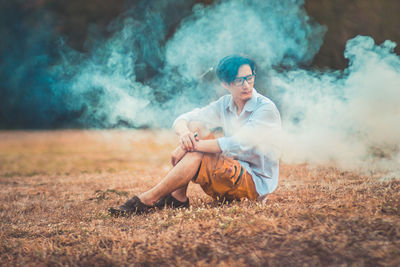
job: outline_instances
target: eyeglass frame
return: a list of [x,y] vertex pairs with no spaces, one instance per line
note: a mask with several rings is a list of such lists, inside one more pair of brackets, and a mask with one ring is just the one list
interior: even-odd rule
[[[247,81],[248,84],[253,84],[255,81],[256,74],[254,72],[253,74],[241,77],[236,77],[232,82],[233,85],[236,86],[242,86],[244,83],[244,81]],[[241,80],[240,84],[234,82],[240,79]],[[252,81],[247,80],[251,78],[254,78],[254,80]]]

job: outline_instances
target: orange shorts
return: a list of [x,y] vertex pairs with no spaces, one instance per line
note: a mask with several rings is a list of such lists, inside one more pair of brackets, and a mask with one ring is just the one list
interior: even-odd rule
[[246,170],[238,161],[220,154],[205,153],[198,171],[197,175],[193,178],[193,182],[200,184],[205,193],[216,199],[237,200],[243,198],[247,198],[251,200],[256,200],[258,196],[251,174],[246,171]]

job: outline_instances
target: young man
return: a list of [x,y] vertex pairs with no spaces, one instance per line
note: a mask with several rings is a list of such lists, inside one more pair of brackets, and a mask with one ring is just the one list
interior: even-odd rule
[[[132,198],[118,208],[110,208],[109,211],[113,216],[145,213],[152,211],[156,207],[160,209],[166,206],[177,207],[189,207],[189,200],[186,194],[187,185],[191,181],[200,184],[205,192],[214,198],[230,200],[245,198],[253,200],[272,192],[277,186],[279,171],[279,158],[265,148],[264,143],[275,145],[278,141],[274,139],[272,133],[268,138],[264,138],[266,133],[279,131],[281,126],[280,115],[276,107],[272,101],[261,95],[254,89],[255,75],[255,64],[250,58],[234,55],[222,59],[217,68],[217,76],[230,94],[224,96],[207,106],[193,110],[178,117],[172,125],[180,139],[180,145],[172,152],[171,161],[173,167],[161,182],[146,192]],[[223,137],[215,139],[208,129],[222,127],[224,133]]]

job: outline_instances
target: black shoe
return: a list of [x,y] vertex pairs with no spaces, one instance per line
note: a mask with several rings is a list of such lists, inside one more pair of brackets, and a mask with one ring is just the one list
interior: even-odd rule
[[171,194],[168,194],[156,202],[155,207],[159,209],[162,209],[166,207],[175,208],[189,208],[189,199],[188,199],[184,202],[182,202],[173,197]]
[[138,214],[149,213],[153,211],[155,207],[146,205],[136,196],[134,196],[118,208],[114,208],[112,207],[108,210],[111,216],[117,217],[122,216],[126,217],[127,216],[134,214]]

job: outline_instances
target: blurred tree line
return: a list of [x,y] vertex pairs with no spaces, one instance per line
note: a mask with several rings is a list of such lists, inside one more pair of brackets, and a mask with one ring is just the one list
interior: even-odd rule
[[[400,45],[400,0],[305,0],[305,7],[309,15],[321,24],[325,25],[329,28],[324,38],[324,42],[319,52],[314,59],[313,65],[319,67],[325,67],[342,69],[346,67],[347,63],[343,56],[346,41],[358,35],[365,35],[372,36],[378,44],[389,39]],[[397,54],[400,54],[400,49],[398,45],[395,50]]]
[[[312,66],[323,68],[344,69],[348,63],[343,57],[346,41],[358,35],[365,35],[372,36],[378,44],[388,39],[400,44],[400,0],[305,0],[305,7],[309,15],[321,24],[327,26],[328,30],[325,36],[324,42],[319,52],[314,59]],[[108,34],[106,27],[109,22],[122,13],[129,7],[140,5],[140,1],[112,0],[88,0],[84,1],[74,0],[65,1],[47,0],[41,0],[40,4],[45,6],[54,13],[58,20],[57,31],[68,37],[68,42],[74,49],[84,50],[84,44],[89,25],[94,24],[104,35]],[[181,19],[190,13],[194,4],[201,3],[207,5],[212,4],[214,0],[200,0],[192,1],[188,0],[186,4],[179,6],[179,10],[171,20],[168,30],[167,38],[171,36],[179,25]],[[396,53],[400,54],[399,45],[396,49]]]

